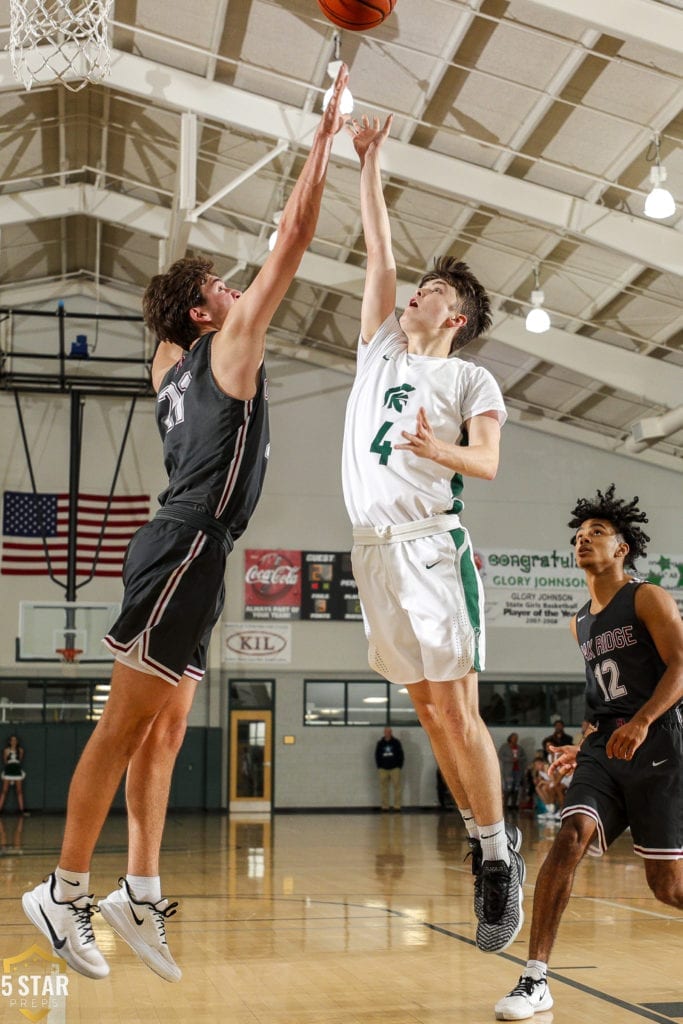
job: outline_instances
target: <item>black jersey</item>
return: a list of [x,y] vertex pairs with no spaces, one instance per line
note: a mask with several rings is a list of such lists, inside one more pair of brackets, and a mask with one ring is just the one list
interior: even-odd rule
[[651,696],[666,668],[647,629],[638,618],[635,611],[635,594],[643,582],[631,581],[622,587],[603,610],[596,614],[590,614],[590,600],[576,614],[576,628],[579,645],[586,663],[586,698],[590,718],[631,718]]
[[247,402],[228,396],[218,386],[211,371],[210,354],[214,333],[204,335],[165,376],[157,396],[156,417],[164,448],[164,461],[169,480],[168,488],[158,497],[161,506],[188,506],[214,518],[227,528],[234,541],[243,533],[260,496],[269,453],[269,431],[265,367],[261,367],[257,394]]

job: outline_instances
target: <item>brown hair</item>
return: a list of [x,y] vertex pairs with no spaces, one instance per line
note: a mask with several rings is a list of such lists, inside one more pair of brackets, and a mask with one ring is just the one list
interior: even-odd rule
[[177,260],[165,274],[154,275],[143,296],[142,308],[145,321],[158,340],[169,340],[187,350],[199,334],[197,324],[188,316],[191,307],[205,304],[201,288],[213,271],[213,262],[201,257],[187,257]]
[[420,288],[426,283],[438,279],[443,280],[454,288],[458,297],[461,312],[467,317],[467,322],[455,333],[449,354],[463,347],[491,327],[492,323],[490,300],[484,288],[471,271],[466,263],[449,256],[435,257],[433,270],[426,273],[420,281]]

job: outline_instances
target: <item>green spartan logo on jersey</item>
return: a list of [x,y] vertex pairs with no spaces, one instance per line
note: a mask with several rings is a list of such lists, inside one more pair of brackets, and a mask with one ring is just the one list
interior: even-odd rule
[[384,397],[383,407],[393,409],[397,412],[402,412],[404,407],[408,400],[409,393],[415,390],[410,384],[404,384],[400,386],[388,389]]
[[[388,389],[384,397],[383,406],[401,414],[409,398],[409,393],[415,390],[413,386],[404,383],[400,386]],[[370,451],[379,455],[381,465],[386,466],[392,450],[391,442],[382,440],[393,424],[393,421],[385,421],[382,425],[372,441]]]

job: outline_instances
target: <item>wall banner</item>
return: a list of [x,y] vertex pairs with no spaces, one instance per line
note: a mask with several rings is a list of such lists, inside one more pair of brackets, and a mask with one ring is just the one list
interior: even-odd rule
[[292,656],[291,625],[278,623],[268,624],[237,623],[223,622],[221,629],[221,665],[249,665],[256,667],[262,664],[291,664]]
[[245,620],[258,619],[277,619],[284,620],[299,619],[301,611],[301,552],[290,550],[245,550],[245,578],[244,615]]
[[362,616],[356,583],[353,577],[349,552],[318,552],[283,550],[246,550],[245,555],[245,587],[244,616],[246,620],[261,619],[295,619],[321,621],[361,621]]
[[[475,560],[484,584],[486,599],[486,623],[495,627],[522,626],[567,627],[572,616],[589,597],[583,571],[576,566],[573,550],[497,549],[476,549]],[[683,556],[652,554],[638,566],[642,577],[669,590],[683,613]]]

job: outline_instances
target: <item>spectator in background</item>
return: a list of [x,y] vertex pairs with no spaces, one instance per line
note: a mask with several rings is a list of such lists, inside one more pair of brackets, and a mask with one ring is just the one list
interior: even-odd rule
[[26,774],[23,768],[24,750],[21,746],[17,736],[13,734],[8,738],[7,743],[3,751],[2,783],[2,790],[0,794],[0,814],[3,810],[10,787],[14,787],[16,796],[19,813],[23,816],[29,814],[25,809],[23,791],[23,784]]
[[375,762],[378,770],[380,791],[381,811],[390,811],[390,788],[391,790],[391,807],[396,811],[401,811],[401,770],[404,763],[404,754],[402,745],[398,739],[392,735],[392,728],[386,727],[384,731],[384,737],[378,741],[375,750]]
[[501,776],[504,799],[504,808],[517,811],[519,803],[519,796],[523,781],[527,758],[525,753],[519,742],[518,734],[514,732],[507,737],[506,742],[502,744],[498,750],[498,754],[501,770]]
[[543,739],[543,748],[546,760],[551,762],[552,758],[547,745],[551,744],[556,747],[573,745],[573,739],[569,734],[565,732],[564,723],[561,719],[557,719],[554,723],[554,728],[553,733]]

